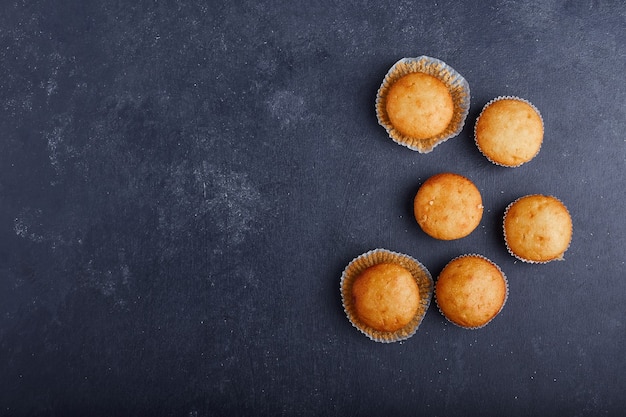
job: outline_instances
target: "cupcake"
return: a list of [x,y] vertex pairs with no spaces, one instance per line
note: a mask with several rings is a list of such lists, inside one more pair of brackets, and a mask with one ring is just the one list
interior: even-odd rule
[[418,58],[404,58],[394,64],[385,77],[378,91],[376,102],[376,111],[378,120],[395,142],[422,153],[430,152],[437,145],[459,134],[462,129],[469,109],[470,99],[469,85],[465,79],[453,69],[438,59],[422,56]]
[[531,263],[544,263],[555,260],[564,260],[564,254],[569,247],[572,238],[573,228],[571,217],[565,205],[555,197],[543,195],[528,195],[515,201],[508,206],[505,212],[503,224],[504,237],[507,248],[512,255],[523,261]]
[[419,189],[414,199],[414,215],[417,222],[424,232],[435,239],[446,240],[458,239],[468,235],[477,227],[481,220],[483,212],[482,198],[480,192],[471,180],[458,174],[450,173],[440,173],[427,179]]
[[508,284],[505,276],[497,265],[481,255],[472,254],[462,256],[454,259],[447,264],[441,272],[437,280],[435,288],[435,300],[440,311],[449,321],[461,327],[471,329],[481,328],[490,322],[502,310],[508,295]]
[[499,165],[507,167],[517,167],[533,159],[539,152],[543,139],[544,131],[542,118],[538,110],[529,102],[520,98],[508,97],[499,97],[486,104],[476,122],[474,131],[476,145],[483,155],[493,163]]
[[354,259],[344,270],[341,279],[341,293],[344,310],[352,325],[374,341],[389,343],[407,339],[415,333],[429,306],[433,288],[433,280],[427,269],[419,262],[407,255],[381,249],[377,249],[365,253]]

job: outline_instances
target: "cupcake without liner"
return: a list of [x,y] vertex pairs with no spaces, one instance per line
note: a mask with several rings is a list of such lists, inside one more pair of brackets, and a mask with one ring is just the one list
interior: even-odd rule
[[[396,62],[387,73],[377,93],[376,102],[376,112],[379,124],[383,126],[392,140],[399,144],[421,153],[431,152],[437,145],[459,134],[463,128],[470,106],[470,91],[468,82],[450,66],[438,59],[425,56],[414,58],[403,58]],[[400,104],[413,102],[401,109],[403,114],[398,116],[405,120],[409,120],[411,125],[429,125],[424,120],[438,123],[431,129],[427,129],[423,135],[401,129],[393,123],[388,112],[388,95],[390,91],[398,81],[406,84],[402,90],[408,94],[402,94]],[[412,87],[413,81],[408,82],[406,76],[411,77],[415,74],[424,75],[423,80],[419,79],[415,80],[423,89]],[[440,126],[441,121],[449,119],[448,123]],[[441,91],[440,85],[445,86],[446,93]],[[419,96],[416,102],[414,96]],[[420,112],[417,116],[414,111]]]
[[492,321],[502,310],[508,298],[508,282],[504,273],[494,262],[479,254],[466,254],[453,259],[442,270],[435,285],[435,302],[442,315],[450,322],[462,328],[473,330],[482,328]]
[[499,96],[487,103],[483,108],[475,123],[474,130],[474,141],[479,150],[490,162],[503,167],[518,167],[534,158],[539,152],[543,141],[544,127],[542,116],[538,109],[529,101],[515,96]]
[[556,260],[564,260],[564,254],[569,249],[573,233],[573,223],[567,207],[557,197],[538,194],[533,194],[521,197],[509,204],[505,210],[503,218],[503,231],[506,248],[511,255],[524,262],[531,263],[546,263]]
[[476,186],[470,179],[458,174],[449,172],[444,172],[429,177],[420,187],[414,198],[414,216],[417,222],[424,232],[434,238],[442,240],[450,240],[459,239],[469,235],[479,224],[482,218],[484,208],[480,192]]
[[[406,340],[415,334],[430,304],[433,291],[433,280],[428,270],[418,261],[407,255],[383,249],[374,249],[355,258],[347,265],[342,274],[340,284],[343,308],[351,324],[373,341],[388,343]],[[404,318],[401,322],[393,321],[397,315]]]

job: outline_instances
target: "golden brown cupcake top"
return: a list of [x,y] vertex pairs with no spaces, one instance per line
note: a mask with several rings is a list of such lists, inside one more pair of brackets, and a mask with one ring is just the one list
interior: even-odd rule
[[390,343],[408,339],[415,334],[430,304],[434,285],[429,271],[418,261],[407,255],[379,248],[362,254],[352,260],[343,271],[340,285],[342,302],[346,315],[353,326],[372,340],[384,343]]
[[420,303],[420,295],[418,285],[410,272],[401,266],[390,263],[382,263],[367,268],[357,277],[352,286],[352,295],[356,313],[359,319],[367,325],[377,330],[393,332],[406,326],[415,316],[418,311]]
[[470,93],[469,84],[458,72],[441,60],[426,56],[411,58],[402,58],[391,67],[385,76],[376,96],[376,114],[379,124],[383,126],[393,141],[412,150],[422,153],[431,152],[435,147],[460,133],[463,127],[470,105]]
[[486,105],[475,124],[475,141],[480,151],[491,161],[497,164],[509,167],[516,167],[534,158],[540,150],[544,132],[542,119],[536,108],[526,101],[518,98],[511,97],[507,98],[499,98]]
[[433,176],[426,180],[419,189],[414,199],[414,215],[416,220],[425,233],[437,239],[446,240],[458,239],[467,236],[477,227],[481,220],[483,212],[482,198],[479,191],[472,181],[460,175],[452,173],[442,173]]
[[452,120],[454,112],[454,103],[448,87],[436,77],[423,73],[415,72],[404,75],[390,86],[386,100],[386,111],[392,125],[403,134],[416,139],[427,139],[435,136],[443,132]]
[[466,328],[477,328],[486,325],[500,312],[507,298],[507,286],[506,279],[501,271],[493,262],[479,255],[467,255],[455,259],[446,265],[440,274],[435,285],[435,296],[437,305],[444,316],[453,323]]
[[521,260],[531,262],[546,262],[563,258],[564,253],[568,249],[572,236],[573,227],[571,218],[567,209],[563,203],[555,197],[542,195],[530,195],[518,199],[509,206],[505,214],[503,225],[506,244],[510,252]]

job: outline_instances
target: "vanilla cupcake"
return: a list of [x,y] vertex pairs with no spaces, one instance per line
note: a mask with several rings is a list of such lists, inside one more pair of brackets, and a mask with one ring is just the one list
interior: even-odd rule
[[388,343],[407,339],[415,333],[427,310],[432,296],[433,282],[431,275],[425,267],[410,256],[382,249],[376,249],[363,254],[353,260],[344,270],[341,279],[341,292],[344,311],[353,326],[374,341]]
[[449,321],[461,327],[469,329],[475,329],[483,327],[495,318],[501,311],[508,297],[508,285],[505,275],[497,265],[481,255],[472,254],[458,257],[449,262],[440,273],[435,286],[435,300],[440,311]]
[[424,232],[435,239],[446,240],[458,239],[468,235],[479,225],[483,212],[482,198],[478,189],[471,180],[458,174],[450,173],[440,173],[429,178],[421,185],[414,199],[414,215],[417,222]]
[[555,260],[563,260],[572,238],[573,226],[571,217],[565,205],[558,199],[552,196],[540,195],[536,194],[522,197],[510,204],[506,209],[503,222],[504,237],[507,248],[512,255],[523,261],[531,263],[545,263]]
[[376,111],[378,120],[395,142],[422,153],[430,152],[437,145],[459,134],[463,126],[469,110],[470,98],[469,86],[466,80],[452,68],[438,59],[422,56],[418,58],[405,58],[400,60],[388,71],[378,91],[376,102]]
[[474,134],[477,147],[485,157],[495,164],[507,167],[517,167],[531,160],[539,153],[543,140],[544,130],[542,117],[536,107],[526,100],[515,97],[498,97],[485,105],[475,124]]

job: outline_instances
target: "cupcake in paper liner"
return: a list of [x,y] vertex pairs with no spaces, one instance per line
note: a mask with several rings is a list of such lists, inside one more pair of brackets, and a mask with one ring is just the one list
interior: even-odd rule
[[343,308],[352,325],[372,340],[385,343],[389,343],[408,339],[416,332],[429,306],[433,291],[433,280],[428,270],[418,261],[407,255],[383,249],[376,249],[365,253],[352,260],[343,271],[340,284]]
[[484,327],[498,315],[506,303],[508,296],[508,282],[502,270],[493,262],[482,255],[474,254],[466,254],[458,257],[449,262],[441,272],[435,285],[435,301],[439,310],[446,319],[457,326],[467,329],[478,329]]
[[530,102],[522,98],[511,96],[499,96],[487,103],[483,108],[475,124],[474,131],[474,140],[481,153],[494,164],[506,167],[517,167],[533,159],[539,152],[543,141],[544,131],[543,119],[538,109]]
[[425,56],[415,58],[404,58],[395,63],[387,73],[378,91],[376,101],[376,112],[378,120],[395,142],[421,153],[427,153],[433,150],[435,146],[459,134],[463,128],[470,106],[470,91],[468,82],[452,68],[441,60]]
[[556,197],[538,194],[533,194],[522,197],[514,201],[506,208],[503,220],[503,228],[504,238],[507,249],[511,255],[527,263],[545,263],[555,260],[564,260],[564,254],[569,248],[573,233],[573,225],[571,217],[565,205]]

